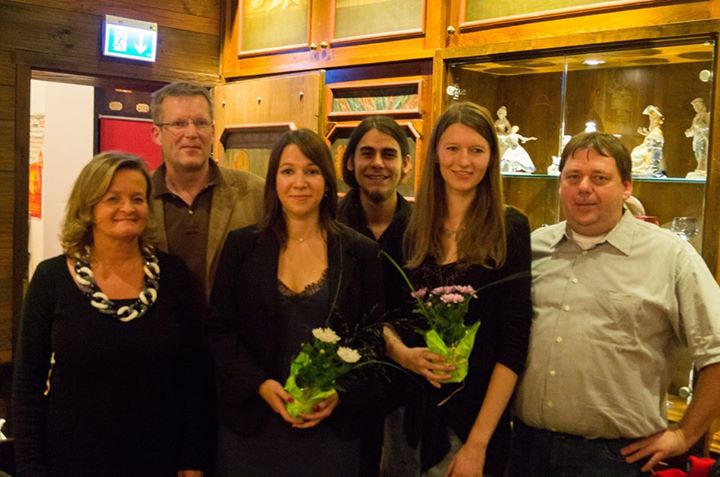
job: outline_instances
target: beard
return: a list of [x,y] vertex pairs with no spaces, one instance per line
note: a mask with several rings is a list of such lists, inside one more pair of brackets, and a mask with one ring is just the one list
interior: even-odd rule
[[387,200],[395,194],[395,190],[391,189],[383,192],[377,191],[364,191],[369,201],[375,204],[379,204]]

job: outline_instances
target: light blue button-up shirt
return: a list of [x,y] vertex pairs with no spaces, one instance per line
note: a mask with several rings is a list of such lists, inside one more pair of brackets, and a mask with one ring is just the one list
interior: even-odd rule
[[666,428],[665,395],[669,384],[671,347],[688,346],[697,368],[720,362],[720,289],[700,256],[693,247],[667,230],[636,219],[628,211],[600,244],[584,252],[568,235],[566,222],[536,230],[532,236],[532,292],[534,311],[527,368],[521,379],[515,404],[516,415],[529,426],[592,438],[634,438],[647,436]]

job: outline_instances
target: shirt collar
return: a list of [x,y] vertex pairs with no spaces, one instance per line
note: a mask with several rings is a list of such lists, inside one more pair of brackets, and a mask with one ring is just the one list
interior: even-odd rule
[[[632,246],[632,239],[637,219],[632,214],[629,210],[625,209],[617,224],[609,231],[604,241],[611,245],[626,255],[628,255]],[[570,226],[566,220],[557,227],[553,227],[549,233],[549,241],[552,248],[558,247],[560,243],[571,239],[568,230]]]
[[[629,255],[631,249],[634,232],[637,219],[632,214],[629,210],[625,209],[619,221],[611,231],[607,235],[604,242],[606,242],[624,254]],[[557,227],[550,231],[550,243],[552,248],[556,248],[562,241],[571,240],[568,232],[569,226],[566,220],[563,226]]]
[[[168,195],[173,194],[168,188],[166,184],[166,178],[167,168],[166,163],[163,162],[155,171],[152,175],[151,181],[152,183],[152,197],[155,199],[159,198],[164,195]],[[209,159],[209,178],[208,183],[205,188],[211,187],[224,184],[224,183],[220,169],[215,160]]]
[[620,220],[612,230],[607,234],[606,241],[625,255],[629,255],[632,247],[632,239],[635,231],[635,227],[638,223],[638,219],[635,218],[629,210],[625,209],[625,210]]

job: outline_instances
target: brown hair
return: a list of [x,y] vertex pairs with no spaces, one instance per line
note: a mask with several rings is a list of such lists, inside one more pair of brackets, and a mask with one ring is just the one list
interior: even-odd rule
[[559,167],[561,173],[568,159],[577,151],[585,149],[591,149],[604,156],[611,157],[615,160],[616,165],[623,183],[628,182],[632,180],[632,162],[630,154],[625,145],[617,138],[610,134],[602,132],[592,132],[588,133],[581,133],[573,137],[564,148],[562,152]]
[[415,204],[404,239],[404,246],[408,268],[418,267],[429,256],[441,261],[443,254],[442,244],[443,220],[447,212],[445,184],[440,172],[438,150],[439,141],[442,135],[451,125],[462,124],[474,130],[489,142],[490,158],[484,177],[477,186],[477,193],[462,222],[464,232],[458,235],[458,262],[464,265],[480,265],[490,268],[500,267],[505,261],[507,248],[498,141],[492,118],[488,110],[471,102],[462,102],[450,105],[437,121],[430,138],[427,156],[423,166],[422,176]]
[[209,109],[210,120],[213,121],[213,105],[211,95],[207,88],[201,86],[190,82],[175,82],[167,85],[152,93],[151,110],[152,119],[155,124],[162,123],[162,103],[168,97],[184,97],[201,96],[207,101]]
[[[64,253],[71,257],[78,257],[84,254],[85,247],[92,245],[92,231],[94,224],[94,218],[93,209],[107,192],[117,171],[125,169],[136,170],[144,176],[146,183],[146,200],[150,209],[151,205],[151,180],[145,164],[141,158],[128,153],[113,151],[108,151],[96,155],[85,166],[81,171],[74,184],[67,203],[64,220],[60,234],[60,240]],[[147,226],[140,237],[141,243],[153,244],[155,240],[154,231]]]
[[304,155],[320,169],[325,183],[325,193],[320,205],[319,217],[320,227],[328,233],[338,233],[338,227],[335,219],[337,211],[337,181],[329,148],[325,141],[316,133],[309,129],[299,129],[285,132],[274,146],[271,152],[266,176],[264,194],[265,211],[257,233],[263,238],[271,234],[275,236],[280,244],[284,246],[287,241],[287,230],[282,205],[277,194],[276,183],[281,156],[285,148],[292,144],[296,145]]

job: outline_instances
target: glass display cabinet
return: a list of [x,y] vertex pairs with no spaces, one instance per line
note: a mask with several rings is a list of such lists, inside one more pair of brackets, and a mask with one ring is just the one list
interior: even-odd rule
[[[506,201],[528,214],[532,229],[563,219],[558,196],[559,178],[557,168],[563,145],[574,135],[584,131],[603,131],[615,135],[627,146],[633,160],[633,195],[637,200],[629,208],[643,208],[635,212],[688,240],[702,254],[712,272],[716,266],[718,218],[716,204],[707,191],[713,191],[717,159],[710,154],[714,138],[710,106],[714,103],[715,39],[710,35],[698,35],[691,38],[627,42],[447,59],[445,63],[445,103],[469,100],[489,108],[504,149],[501,164]],[[688,379],[691,360],[687,350],[679,349],[672,357],[673,366],[667,414],[672,421],[681,418],[691,386]]]
[[614,46],[593,46],[557,51],[506,54],[450,61],[447,66],[446,89],[448,101],[471,100],[488,108],[494,117],[501,142],[503,179],[507,202],[527,212],[533,229],[562,219],[558,199],[558,176],[557,165],[562,147],[571,136],[584,131],[598,130],[614,134],[629,148],[633,161],[633,195],[637,200],[630,208],[686,238],[702,253],[703,222],[705,217],[705,185],[709,163],[710,119],[712,101],[715,42],[709,37],[660,42],[656,41]]

